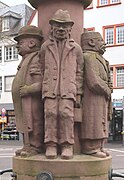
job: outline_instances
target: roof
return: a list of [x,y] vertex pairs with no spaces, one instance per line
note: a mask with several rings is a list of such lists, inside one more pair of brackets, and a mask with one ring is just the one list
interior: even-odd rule
[[0,9],[0,16],[5,17],[14,17],[21,20],[21,26],[23,26],[27,24],[30,17],[33,11],[33,9],[25,4],[21,4],[19,5],[18,5],[7,7]]
[[9,16],[19,19],[21,19],[23,17],[19,14],[14,12],[9,10],[10,11],[5,12],[7,13],[1,14],[1,17],[11,17]]
[[7,7],[10,7],[8,5],[0,1],[0,9]]
[[7,103],[3,104],[0,104],[0,111],[3,107],[4,108],[7,110],[13,110],[14,109],[13,104],[14,103]]

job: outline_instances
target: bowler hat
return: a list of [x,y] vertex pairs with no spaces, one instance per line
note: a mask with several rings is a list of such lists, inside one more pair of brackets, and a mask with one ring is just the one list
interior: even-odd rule
[[63,23],[67,23],[71,25],[72,27],[74,23],[72,20],[71,20],[69,12],[66,10],[65,11],[61,9],[57,10],[52,19],[49,20],[50,25],[51,25],[55,22]]
[[22,27],[19,31],[17,36],[13,38],[15,39],[14,40],[18,41],[23,38],[30,37],[34,37],[39,39],[42,40],[43,38],[42,30],[39,28],[35,26],[31,25],[27,25],[27,26]]

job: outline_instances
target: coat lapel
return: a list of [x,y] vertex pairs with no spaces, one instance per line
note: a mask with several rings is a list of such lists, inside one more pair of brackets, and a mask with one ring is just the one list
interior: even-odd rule
[[70,40],[68,40],[66,41],[63,53],[63,57],[62,58],[63,60],[66,59],[67,56],[71,50],[75,47],[73,43],[71,43],[75,41],[72,39]]
[[[104,67],[105,71],[108,72],[108,65],[107,67],[108,64],[106,60],[102,57],[101,56],[97,54],[96,56],[97,58]],[[104,59],[104,62],[103,60]]]
[[[51,42],[48,46],[49,49],[53,55],[56,62],[58,65],[59,59],[59,54],[56,41],[54,39],[50,39],[51,41]],[[72,49],[76,47],[73,45],[75,44],[71,43],[75,41],[72,39],[66,41],[63,51],[62,60],[63,62],[64,58],[65,60],[67,56]]]
[[50,44],[48,46],[49,49],[53,55],[54,58],[57,64],[58,64],[59,56],[57,46],[57,44],[53,39]]

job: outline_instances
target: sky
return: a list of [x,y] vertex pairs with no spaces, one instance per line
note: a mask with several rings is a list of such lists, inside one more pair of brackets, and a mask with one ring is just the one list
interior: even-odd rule
[[2,3],[3,1],[3,3],[8,5],[11,6],[22,4],[26,4],[31,7],[30,2],[29,4],[28,0],[1,0]]

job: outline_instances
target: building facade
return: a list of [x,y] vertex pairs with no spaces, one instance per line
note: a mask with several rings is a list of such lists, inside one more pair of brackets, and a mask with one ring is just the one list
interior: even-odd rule
[[[120,107],[120,104],[122,107],[122,102],[124,94],[124,20],[123,16],[124,2],[123,0],[93,0],[92,4],[86,9],[84,11],[84,28],[85,28],[90,31],[95,31],[100,32],[107,45],[107,48],[105,53],[104,56],[109,62],[111,67],[111,76],[113,84],[113,92],[112,96],[113,106]],[[31,19],[29,24],[36,25],[37,27],[37,13],[35,9],[35,13]]]
[[17,71],[17,67],[20,62],[21,58],[18,54],[14,39],[13,39],[17,34],[20,28],[27,24],[33,12],[34,12],[33,9],[24,4],[13,6],[10,7],[1,2],[0,3],[0,112],[4,109],[6,112],[5,117],[2,117],[2,112],[0,115],[0,130],[1,132],[4,128],[5,130],[5,125],[8,126],[9,124],[12,125],[15,123],[15,118],[13,105],[11,91],[11,87],[13,79]]
[[[124,93],[124,17],[123,19],[124,1],[122,0],[94,0],[91,4],[84,12],[84,28],[90,31],[95,31],[100,32],[107,45],[107,48],[104,57],[109,61],[111,70],[111,76],[113,84],[113,92],[112,96],[113,110],[113,118],[110,124],[110,138],[112,137],[113,140],[122,140],[122,132],[124,131],[123,115]],[[10,122],[9,118],[10,119],[15,119],[14,115],[12,99],[11,92],[11,84],[15,74],[17,71],[17,67],[19,63],[19,57],[16,49],[14,45],[13,38],[16,34],[19,29],[26,24],[33,25],[38,25],[38,19],[37,10],[33,10],[25,5],[17,5],[19,6],[1,8],[3,9],[0,13],[1,21],[10,17],[11,17],[11,23],[9,24],[6,19],[4,24],[1,28],[1,32],[4,33],[4,38],[0,40],[0,108],[4,107],[7,111],[8,122]],[[12,31],[7,31],[8,23],[12,29]],[[9,35],[9,40],[7,39]],[[12,28],[15,27],[15,29]]]
[[90,31],[95,31],[100,32],[107,45],[106,51],[104,55],[105,58],[109,61],[111,70],[111,77],[113,84],[112,105],[113,103],[113,116],[112,120],[110,124],[110,139],[117,140],[122,140],[123,133],[124,129],[123,117],[124,95],[124,20],[123,16],[124,2],[123,0],[93,0],[92,4],[85,10],[84,15],[84,28],[88,29]]
[[[112,105],[113,103],[113,116],[112,120],[110,124],[110,128],[109,135],[110,139],[119,141],[122,140],[122,134],[124,130],[123,112],[124,96],[124,20],[123,15],[124,5],[124,1],[122,0],[93,0],[91,4],[84,12],[84,26],[87,30],[92,31],[100,32],[107,45],[106,53],[104,55],[105,58],[109,61],[110,65],[111,73],[111,77],[113,84]],[[33,17],[29,24],[32,24],[37,25],[37,12]]]

